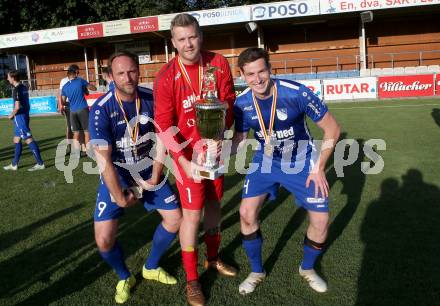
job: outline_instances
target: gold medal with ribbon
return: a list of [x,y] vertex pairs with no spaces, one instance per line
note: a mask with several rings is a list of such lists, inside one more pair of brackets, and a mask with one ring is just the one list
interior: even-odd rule
[[180,56],[178,56],[177,60],[181,73],[183,76],[185,80],[192,90],[194,95],[196,99],[201,99],[202,97],[202,89],[203,83],[202,85],[203,77],[203,62],[201,54],[198,66],[198,78],[199,90],[199,94],[198,96],[192,84],[191,80],[187,71],[184,65],[181,60]]
[[265,141],[264,148],[264,154],[268,156],[272,156],[274,149],[274,143],[272,143],[273,131],[276,110],[277,98],[277,89],[276,82],[273,82],[273,90],[271,110],[270,119],[268,130],[266,128],[258,102],[253,92],[252,93],[253,102],[255,107],[261,131],[263,135]]
[[135,101],[136,105],[136,119],[134,127],[131,126],[126,113],[123,107],[123,103],[115,90],[115,96],[122,113],[125,121],[126,123],[126,127],[129,134],[132,142],[133,143],[129,144],[133,146],[133,150],[134,156],[136,161],[137,159],[137,148],[136,146],[138,138],[139,133],[140,111],[140,98],[136,95]]

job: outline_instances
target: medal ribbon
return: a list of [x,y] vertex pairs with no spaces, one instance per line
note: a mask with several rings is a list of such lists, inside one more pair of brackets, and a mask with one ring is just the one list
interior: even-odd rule
[[138,138],[139,132],[139,125],[140,115],[139,117],[140,109],[140,98],[136,95],[135,101],[136,105],[136,122],[134,127],[133,128],[130,126],[128,118],[123,107],[122,101],[118,95],[116,91],[115,92],[116,99],[122,112],[128,131],[132,140],[134,146],[135,146]]
[[257,115],[261,130],[264,136],[265,142],[266,144],[270,144],[270,137],[272,136],[275,118],[276,107],[277,101],[277,89],[276,82],[274,82],[273,87],[272,104],[271,108],[271,112],[269,126],[269,134],[268,136],[267,132],[258,102],[253,92],[252,93],[253,102],[256,110]]
[[191,88],[195,96],[201,98],[202,94],[202,89],[203,83],[202,85],[203,79],[203,62],[202,57],[200,54],[200,59],[198,67],[198,77],[199,89],[200,95],[198,96],[193,86],[192,85],[191,80],[185,67],[181,60],[180,55],[177,59],[180,70],[184,78],[188,84]]

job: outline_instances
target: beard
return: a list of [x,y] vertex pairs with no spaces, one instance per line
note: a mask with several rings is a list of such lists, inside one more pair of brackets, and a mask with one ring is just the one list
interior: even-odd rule
[[129,96],[131,97],[135,95],[136,93],[137,84],[123,85],[117,84],[115,81],[115,85],[116,89],[124,95]]

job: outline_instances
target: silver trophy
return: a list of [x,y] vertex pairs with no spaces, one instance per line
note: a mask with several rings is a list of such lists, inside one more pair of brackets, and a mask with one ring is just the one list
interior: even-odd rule
[[202,178],[214,180],[223,174],[224,165],[220,165],[215,153],[216,152],[217,142],[222,139],[223,134],[225,127],[225,120],[227,105],[226,103],[222,103],[217,97],[216,82],[216,77],[214,73],[219,68],[207,65],[203,78],[202,97],[197,101],[194,104],[196,112],[196,125],[200,135],[205,141],[207,145],[207,149],[204,163],[203,164],[204,170],[195,170],[196,174]]

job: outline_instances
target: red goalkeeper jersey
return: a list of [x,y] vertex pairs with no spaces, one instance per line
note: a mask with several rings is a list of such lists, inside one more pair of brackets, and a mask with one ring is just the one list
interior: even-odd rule
[[[168,132],[166,138],[162,137],[166,146],[172,153],[176,161],[180,155],[184,155],[187,159],[191,160],[194,146],[200,139],[200,136],[195,125],[196,119],[196,113],[193,104],[200,96],[200,82],[199,63],[192,65],[183,65],[185,69],[181,70],[177,56],[168,63],[163,66],[156,78],[154,86],[154,97],[155,101],[154,106],[154,118],[160,129],[163,133],[173,126],[176,126],[179,130],[177,134],[171,138]],[[215,72],[217,83],[217,92],[219,100],[228,104],[228,108],[226,112],[226,128],[232,127],[233,122],[233,105],[236,99],[233,81],[228,61],[221,55],[211,52],[207,52],[201,51],[203,67],[206,67],[207,63],[218,68]],[[185,143],[186,141],[190,141],[183,150],[179,150],[177,144]],[[190,80],[191,85],[184,76],[185,72]]]

